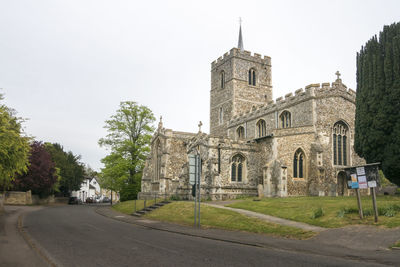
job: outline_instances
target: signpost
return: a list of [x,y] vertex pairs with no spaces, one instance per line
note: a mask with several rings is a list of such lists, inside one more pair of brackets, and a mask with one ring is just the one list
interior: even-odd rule
[[378,167],[381,163],[375,163],[371,164],[367,164],[367,165],[345,168],[347,179],[347,189],[355,189],[356,191],[358,205],[360,218],[363,219],[363,214],[362,209],[359,189],[365,189],[370,188],[372,196],[375,219],[375,222],[378,222],[378,213],[376,199],[376,194],[375,189],[379,184],[379,171]]
[[200,207],[201,199],[200,188],[201,166],[201,162],[200,155],[196,154],[190,154],[189,157],[189,184],[192,185],[192,195],[194,198],[194,226],[200,227]]

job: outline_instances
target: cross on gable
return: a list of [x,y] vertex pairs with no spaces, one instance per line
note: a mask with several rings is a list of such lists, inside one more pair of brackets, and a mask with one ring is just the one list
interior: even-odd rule
[[341,75],[339,71],[338,71],[334,74],[336,75],[338,80],[339,80]]
[[200,121],[198,125],[199,129],[199,132],[201,132],[201,126],[203,125],[201,121]]

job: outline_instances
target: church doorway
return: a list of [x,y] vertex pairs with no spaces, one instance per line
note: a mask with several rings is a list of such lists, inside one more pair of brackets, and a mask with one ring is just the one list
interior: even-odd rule
[[337,179],[337,190],[338,196],[344,196],[346,187],[346,173],[344,171],[340,171],[338,174]]

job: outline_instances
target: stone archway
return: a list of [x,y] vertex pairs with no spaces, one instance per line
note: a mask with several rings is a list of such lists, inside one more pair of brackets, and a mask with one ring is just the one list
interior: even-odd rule
[[346,173],[344,171],[340,171],[337,176],[337,195],[339,196],[343,196],[345,195],[345,191],[347,187],[346,184]]

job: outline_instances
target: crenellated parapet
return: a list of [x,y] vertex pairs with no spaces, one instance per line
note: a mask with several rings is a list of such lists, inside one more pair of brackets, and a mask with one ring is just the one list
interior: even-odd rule
[[249,51],[243,50],[245,51],[239,51],[241,50],[237,48],[233,48],[228,52],[227,52],[216,60],[211,63],[212,69],[214,69],[228,61],[232,58],[235,57],[255,62],[266,65],[271,65],[271,57],[267,56],[263,56],[257,53],[253,53],[253,54]]
[[332,97],[342,97],[354,103],[356,98],[356,92],[348,87],[339,80],[332,83],[316,83],[307,85],[304,89],[302,88],[295,90],[294,95],[293,93],[289,93],[284,96],[279,97],[274,100],[270,101],[266,105],[253,106],[252,108],[245,112],[232,117],[228,124],[228,128],[229,127],[241,124],[258,117],[278,111],[281,111],[290,107],[311,99],[323,98]]

